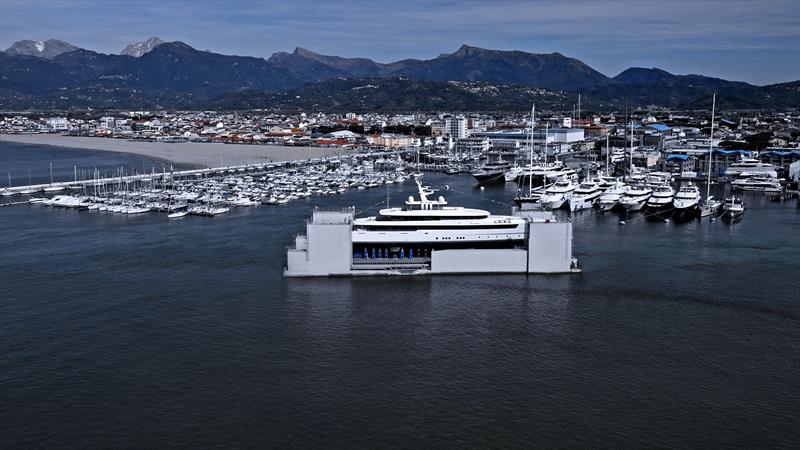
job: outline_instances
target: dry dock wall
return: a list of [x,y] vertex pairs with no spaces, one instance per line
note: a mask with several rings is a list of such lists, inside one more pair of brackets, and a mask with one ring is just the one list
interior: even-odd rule
[[351,261],[352,255],[351,238],[353,213],[314,211],[312,219],[307,224],[305,237],[297,236],[294,249],[290,249],[287,253],[287,274],[291,276],[319,276],[348,274],[351,270]]
[[528,252],[528,273],[563,273],[570,272],[572,263],[572,224],[568,222],[533,222],[529,223]]

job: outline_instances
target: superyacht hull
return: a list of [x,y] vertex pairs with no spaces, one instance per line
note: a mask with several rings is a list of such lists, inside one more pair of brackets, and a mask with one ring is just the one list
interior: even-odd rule
[[493,171],[491,172],[478,172],[472,173],[473,177],[477,180],[479,185],[485,185],[503,182],[505,182],[505,171]]
[[681,219],[687,219],[692,218],[699,217],[699,213],[700,209],[698,203],[693,205],[683,206],[678,207],[677,205],[674,209],[673,212],[674,217]]

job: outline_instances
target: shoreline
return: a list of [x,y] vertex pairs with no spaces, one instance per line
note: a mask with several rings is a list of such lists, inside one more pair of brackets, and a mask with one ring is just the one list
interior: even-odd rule
[[138,142],[121,139],[94,137],[76,137],[57,134],[0,134],[0,141],[24,144],[43,145],[80,149],[133,154],[166,161],[175,164],[191,165],[201,167],[215,167],[309,159],[353,153],[353,150],[338,148],[310,147],[290,147],[275,145],[206,143],[187,142],[181,143]]

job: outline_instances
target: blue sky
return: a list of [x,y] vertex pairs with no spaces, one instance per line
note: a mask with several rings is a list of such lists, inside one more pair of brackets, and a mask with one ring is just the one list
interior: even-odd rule
[[762,84],[800,79],[800,0],[569,1],[397,1],[234,1],[186,0],[178,1],[0,0],[0,46],[4,49],[17,40],[58,38],[102,53],[117,53],[129,43],[156,36],[168,41],[181,40],[194,47],[221,53],[267,57],[277,51],[292,51],[297,45],[320,53],[351,57],[361,56],[384,62],[407,58],[427,59],[456,49],[463,43],[479,47],[544,53],[557,52],[580,59],[610,77],[629,67],[658,67],[676,74],[695,73]]

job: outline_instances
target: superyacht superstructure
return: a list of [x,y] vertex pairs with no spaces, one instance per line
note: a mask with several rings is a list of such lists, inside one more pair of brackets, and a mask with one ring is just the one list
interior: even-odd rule
[[769,177],[773,178],[777,178],[777,173],[776,168],[772,164],[759,162],[757,159],[747,158],[741,158],[740,160],[728,166],[725,171],[725,175],[730,178],[737,177],[744,177],[757,175]]
[[484,210],[450,206],[442,195],[435,199],[428,199],[435,191],[418,183],[420,199],[416,200],[411,195],[405,202],[405,207],[380,209],[378,216],[353,219],[353,249],[354,257],[368,257],[374,253],[398,258],[400,254],[422,256],[437,248],[481,247],[492,248],[511,248],[521,244],[525,236],[525,219],[511,216],[495,216]]

